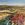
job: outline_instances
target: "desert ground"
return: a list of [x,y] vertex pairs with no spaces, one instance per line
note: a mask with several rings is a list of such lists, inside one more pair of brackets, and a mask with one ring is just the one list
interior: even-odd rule
[[19,14],[23,14],[24,16],[24,23],[23,24],[25,25],[25,6],[11,6],[3,5],[1,6],[0,4],[0,20],[5,19],[5,17],[9,16],[13,14],[17,14],[15,13]]

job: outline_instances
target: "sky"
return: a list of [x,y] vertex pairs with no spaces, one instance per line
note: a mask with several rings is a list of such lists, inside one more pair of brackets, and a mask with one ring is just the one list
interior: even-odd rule
[[0,4],[4,4],[7,5],[5,4],[10,5],[25,5],[25,0],[0,0]]

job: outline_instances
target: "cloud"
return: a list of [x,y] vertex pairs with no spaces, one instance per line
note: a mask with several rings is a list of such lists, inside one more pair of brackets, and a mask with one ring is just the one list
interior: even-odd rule
[[0,5],[4,5],[13,6],[24,6],[25,4],[25,3],[16,3],[18,2],[14,3],[4,2],[0,2]]
[[6,3],[2,3],[4,4],[0,4],[0,5],[4,5],[13,6],[25,6],[25,4],[21,3],[10,3],[12,4],[8,3],[10,4]]
[[9,6],[24,6],[25,4],[21,3],[14,3],[10,4],[6,4]]

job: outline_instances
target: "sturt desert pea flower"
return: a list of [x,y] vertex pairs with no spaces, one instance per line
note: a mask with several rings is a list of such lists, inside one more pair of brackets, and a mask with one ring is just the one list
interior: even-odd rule
[[19,18],[18,22],[19,21],[21,23],[23,23],[24,19],[23,15],[19,15],[18,19]]
[[18,20],[18,16],[19,14],[16,15],[11,18],[11,22],[12,20],[15,24]]

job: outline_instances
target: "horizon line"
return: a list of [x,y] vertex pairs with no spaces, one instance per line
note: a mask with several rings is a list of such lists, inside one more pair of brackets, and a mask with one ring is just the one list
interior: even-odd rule
[[14,4],[0,4],[0,5],[4,5],[13,6],[25,6],[25,4],[21,4],[17,3],[18,4],[14,3],[16,4],[12,3]]

